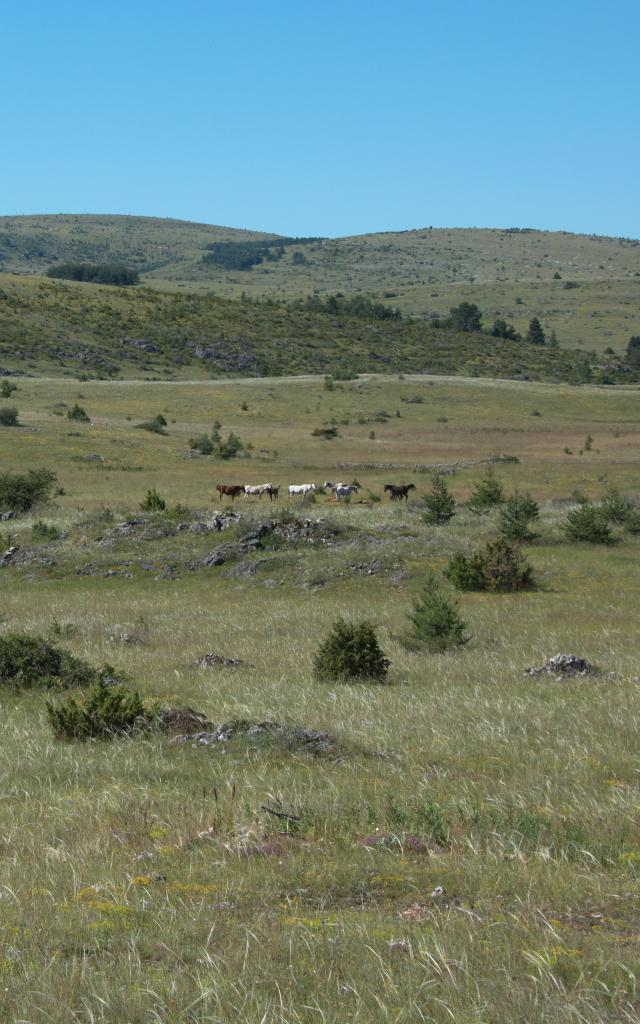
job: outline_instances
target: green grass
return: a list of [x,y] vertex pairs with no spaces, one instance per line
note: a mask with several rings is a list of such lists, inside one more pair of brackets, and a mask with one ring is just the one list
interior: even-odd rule
[[[632,641],[640,612],[639,539],[627,537],[610,549],[567,544],[559,528],[575,488],[599,499],[609,481],[631,496],[640,490],[636,391],[461,380],[369,377],[325,392],[321,378],[182,383],[21,380],[15,398],[25,428],[0,432],[0,460],[9,470],[51,465],[65,490],[53,507],[0,525],[2,535],[36,556],[30,563],[0,569],[2,628],[51,635],[73,654],[130,675],[144,697],[192,707],[214,721],[269,719],[330,732],[339,741],[335,753],[315,754],[248,739],[202,748],[154,735],[105,743],[66,744],[52,739],[42,696],[3,694],[3,798],[0,814],[1,1019],[55,1022],[324,1022],[364,1021],[611,1022],[637,1020],[640,834],[637,823],[638,660]],[[472,640],[458,651],[435,655],[411,653],[399,640],[426,570],[440,571],[453,549],[475,549],[496,533],[496,520],[460,509],[447,527],[427,527],[421,519],[421,495],[431,488],[430,472],[413,471],[439,462],[455,470],[446,480],[457,501],[465,502],[488,459],[502,452],[520,460],[493,464],[507,491],[526,488],[541,504],[539,539],[525,550],[542,584],[533,594],[460,596],[460,607]],[[148,487],[191,508],[186,520],[211,515],[216,482],[296,482],[354,478],[377,494],[388,480],[416,482],[411,502],[338,505],[322,494],[298,514],[342,526],[332,545],[287,542],[245,555],[240,561],[267,559],[254,574],[226,574],[237,562],[210,569],[188,567],[217,545],[241,539],[245,524],[218,534],[159,530],[176,522],[160,514],[128,533],[108,532],[135,513]],[[318,683],[313,679],[313,654],[337,616],[373,621],[390,664],[388,685]],[[228,462],[185,457],[188,438],[217,419],[254,444],[253,458]],[[596,676],[565,682],[522,674],[560,650],[582,654],[602,670]],[[52,410],[80,401],[94,424],[76,429]],[[208,650],[243,659],[240,666],[199,669],[194,662]],[[246,518],[269,519],[289,501],[271,507],[256,501],[234,503]],[[34,544],[30,525],[39,518],[60,528],[60,539]],[[314,425],[350,417],[333,442],[311,438]],[[135,423],[162,412],[168,422],[166,438],[135,429]],[[382,408],[392,413],[387,423],[373,421]],[[578,455],[589,432],[594,448]],[[423,404],[400,401],[419,392]],[[75,575],[88,562],[94,574]]]

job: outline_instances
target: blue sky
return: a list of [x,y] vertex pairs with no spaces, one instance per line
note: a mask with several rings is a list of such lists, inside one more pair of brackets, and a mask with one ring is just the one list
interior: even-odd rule
[[1,120],[0,214],[82,212],[157,215],[298,235],[339,235],[427,226],[524,226],[639,237],[640,233],[640,76],[638,72],[640,5],[636,0],[519,3],[515,0],[403,0],[258,2],[112,0],[101,4],[26,0],[3,7],[0,60]]

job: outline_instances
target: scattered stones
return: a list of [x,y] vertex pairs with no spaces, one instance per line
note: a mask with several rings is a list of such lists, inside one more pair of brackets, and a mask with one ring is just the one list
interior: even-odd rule
[[10,510],[0,513],[0,521],[8,521],[14,518],[16,518],[17,514],[15,511]]
[[237,720],[218,725],[198,732],[175,736],[175,742],[192,742],[193,746],[212,746],[227,742],[234,738],[243,736],[254,741],[269,738],[280,747],[292,752],[304,750],[314,753],[331,753],[336,745],[335,739],[327,732],[286,725],[276,721],[266,721],[251,723],[244,720]]
[[81,567],[77,567],[75,570],[75,576],[92,576],[95,572],[93,563],[85,563],[85,565]]
[[19,555],[20,549],[18,545],[13,545],[6,550],[0,557],[0,568],[5,567],[17,561]]
[[104,456],[97,454],[89,454],[83,457],[83,461],[93,461],[103,463],[106,461]]
[[582,676],[596,672],[596,668],[585,659],[572,654],[563,654],[559,653],[553,657],[542,666],[525,669],[524,675],[534,677],[544,673],[553,675],[558,679],[565,677]]
[[196,666],[202,668],[209,668],[217,666],[237,666],[242,664],[242,659],[238,658],[228,657],[223,656],[214,652],[209,652],[195,662]]

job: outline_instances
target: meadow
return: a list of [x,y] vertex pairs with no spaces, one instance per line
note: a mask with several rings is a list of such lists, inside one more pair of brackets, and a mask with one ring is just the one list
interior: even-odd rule
[[[327,387],[322,376],[165,381],[14,378],[20,427],[0,427],[1,471],[51,468],[61,489],[52,505],[0,523],[0,553],[16,545],[21,556],[0,568],[0,629],[50,637],[71,653],[130,677],[145,698],[196,709],[213,722],[280,723],[283,728],[202,746],[153,732],[110,741],[65,742],[52,736],[42,692],[4,689],[0,839],[0,1020],[33,1024],[142,1024],[244,1021],[257,1024],[446,1021],[492,1024],[639,1021],[640,837],[637,820],[640,675],[635,637],[640,610],[639,537],[621,533],[613,545],[569,544],[560,525],[582,495],[598,500],[612,484],[632,498],[640,492],[638,390],[405,374],[361,377]],[[530,593],[461,593],[458,603],[471,639],[463,647],[437,655],[411,650],[402,642],[408,614],[428,570],[440,572],[453,552],[473,550],[497,534],[496,513],[474,516],[464,504],[489,465],[509,491],[529,491],[542,507],[535,540],[525,547],[539,585]],[[337,617],[372,621],[391,664],[386,684],[317,681],[313,655]],[[279,502],[223,501],[240,517],[219,533],[203,527],[221,507],[216,483],[280,483]],[[423,500],[435,468],[444,473],[458,510],[446,527],[425,524]],[[584,656],[600,671],[574,680],[523,674],[562,650]],[[225,460],[191,453],[188,440],[213,428],[242,439],[248,456]],[[358,480],[358,498],[338,505],[327,492],[306,503],[285,497],[288,483]],[[307,530],[237,553],[256,525],[301,523]],[[387,481],[414,483],[408,503],[389,502],[382,493]],[[139,504],[153,487],[167,503],[164,512],[142,512]],[[297,729],[329,733],[327,748],[300,744]],[[220,544],[238,548],[219,565],[205,565],[208,554]],[[167,420],[164,435],[137,428],[160,413]],[[241,663],[197,666],[208,651]],[[66,417],[76,402],[88,413],[89,424]],[[338,430],[333,440],[312,435],[328,425]],[[38,521],[58,532],[44,540]]]

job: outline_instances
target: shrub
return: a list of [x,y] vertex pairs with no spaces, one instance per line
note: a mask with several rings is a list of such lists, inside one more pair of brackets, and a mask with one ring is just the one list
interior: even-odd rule
[[624,525],[633,507],[628,500],[622,497],[619,491],[615,486],[610,486],[606,492],[602,501],[601,506],[602,512],[608,523],[613,523],[617,525]]
[[46,541],[59,539],[60,535],[60,532],[56,526],[52,524],[48,524],[42,520],[37,520],[32,527],[32,535],[34,539]]
[[520,494],[516,491],[512,496],[506,498],[499,511],[499,529],[502,536],[509,540],[521,543],[534,540],[537,535],[529,530],[529,524],[539,517],[540,511],[539,506],[529,494]]
[[10,398],[13,392],[17,390],[17,386],[16,384],[6,380],[4,380],[0,385],[0,398]]
[[167,422],[162,413],[152,419],[135,425],[137,429],[143,429],[150,432],[163,435],[167,433],[165,429]]
[[476,485],[468,504],[469,509],[476,514],[486,514],[493,508],[501,504],[504,500],[504,493],[502,484],[497,478],[492,467],[489,467]]
[[84,409],[76,403],[73,407],[67,410],[67,419],[74,421],[90,423],[90,418]]
[[535,580],[532,568],[524,557],[518,545],[501,537],[488,543],[485,548],[466,556],[460,552],[454,553],[445,570],[445,575],[454,586],[461,590],[508,592],[535,588]]
[[90,738],[110,739],[116,736],[132,732],[135,728],[147,725],[155,715],[146,708],[137,692],[123,685],[108,685],[100,678],[89,691],[85,700],[80,702],[71,696],[62,702],[47,704],[47,713],[51,727],[58,738],[71,740],[76,739],[82,740]]
[[340,618],[334,624],[330,633],[320,646],[314,658],[314,668],[316,676],[322,680],[357,678],[365,678],[381,680],[386,676],[390,662],[379,646],[374,627],[369,622],[349,623]]
[[414,603],[413,610],[408,617],[412,626],[408,637],[409,644],[414,643],[434,653],[443,651],[449,648],[462,645],[468,642],[469,637],[465,636],[465,624],[459,615],[457,602],[450,599],[443,591],[435,574],[428,574],[420,594]]
[[155,488],[148,489],[140,505],[140,510],[148,512],[157,512],[164,511],[166,507],[166,501],[160,496]]
[[200,454],[209,455],[213,453],[215,449],[214,443],[213,442],[206,433],[190,439],[189,446],[191,450],[200,452]]
[[98,673],[90,666],[44,639],[21,633],[8,633],[0,638],[0,686],[11,686],[18,689],[35,687],[62,688],[91,685],[98,677]]
[[569,512],[561,528],[568,540],[572,542],[582,542],[596,544],[611,544],[613,540],[606,513],[602,508],[595,505],[588,500]]
[[432,477],[432,492],[424,497],[424,503],[426,510],[422,517],[424,522],[431,525],[441,525],[449,521],[455,513],[455,500],[448,490],[445,478],[441,474],[435,473]]
[[10,406],[6,406],[4,407],[0,407],[0,426],[9,427],[19,426],[18,416],[18,412],[17,408]]
[[46,469],[31,470],[24,474],[4,473],[0,474],[0,511],[13,511],[19,513],[27,512],[37,505],[45,502],[50,499],[52,489],[57,480],[56,474]]
[[311,434],[312,437],[320,437],[324,439],[335,439],[338,435],[338,430],[334,425],[329,427],[320,427],[313,430]]

